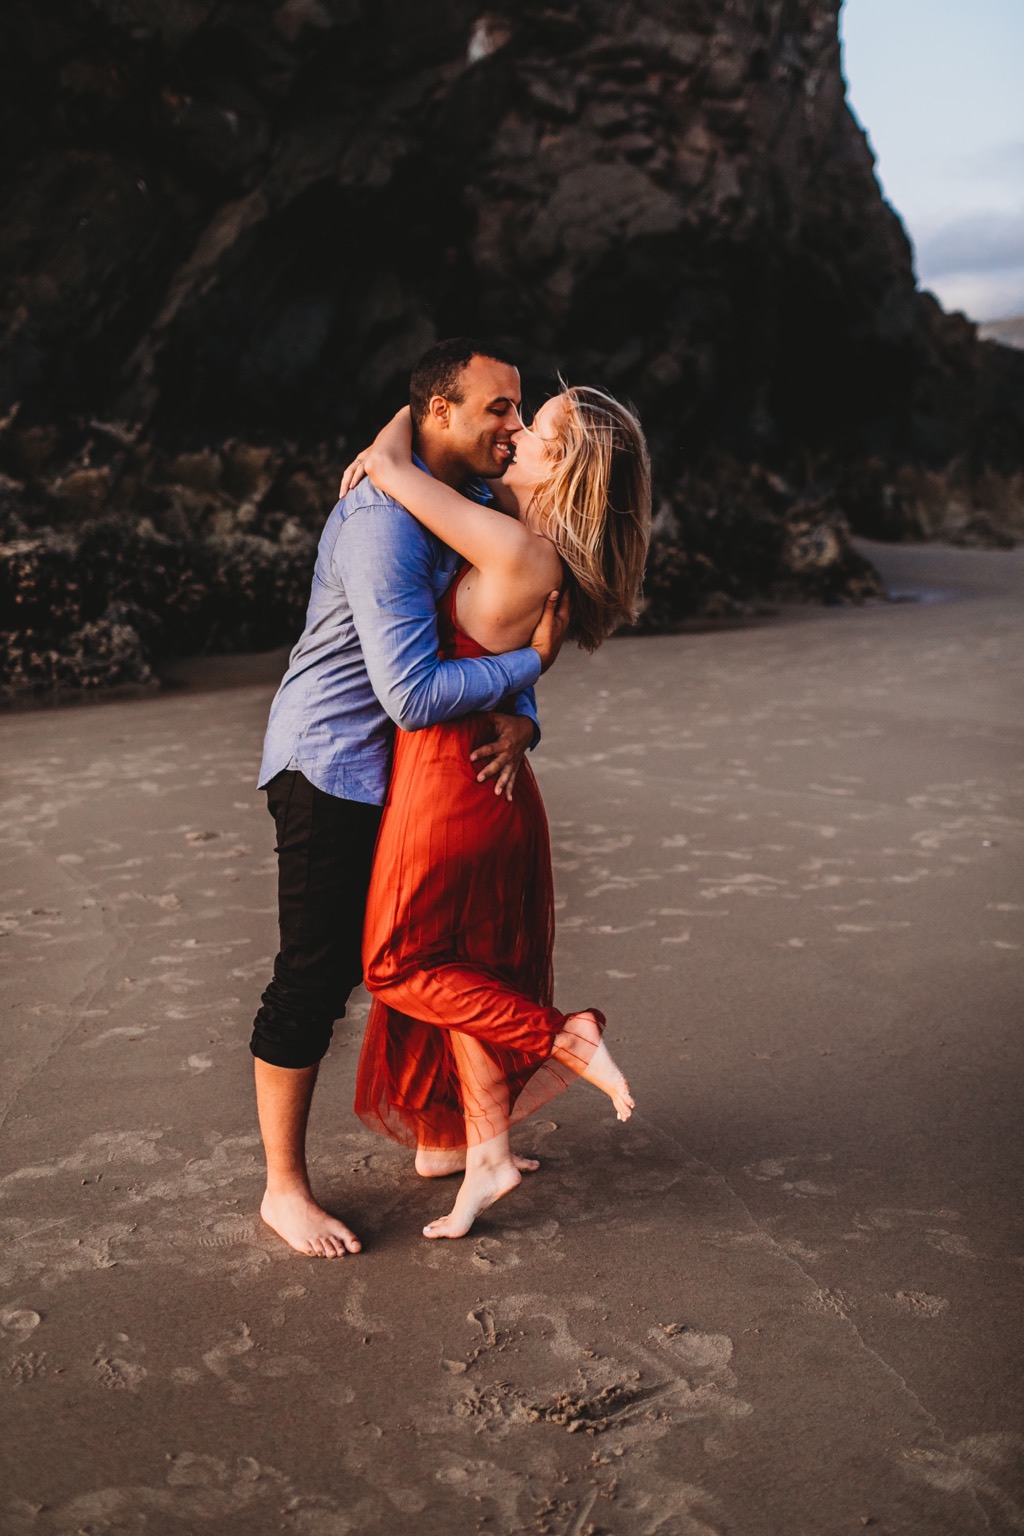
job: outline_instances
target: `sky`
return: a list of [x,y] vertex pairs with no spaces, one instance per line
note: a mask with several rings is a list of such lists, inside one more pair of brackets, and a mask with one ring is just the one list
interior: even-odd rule
[[932,290],[946,309],[961,309],[977,321],[1024,314],[1024,0],[844,0],[841,19],[844,67],[852,108],[870,138],[884,194],[900,215],[914,246],[919,284]]

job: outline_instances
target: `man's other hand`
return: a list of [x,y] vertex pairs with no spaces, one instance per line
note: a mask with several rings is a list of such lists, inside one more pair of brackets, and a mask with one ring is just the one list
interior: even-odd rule
[[492,713],[491,717],[496,732],[494,740],[481,746],[470,754],[470,762],[482,762],[486,764],[477,775],[477,781],[482,783],[491,778],[495,779],[494,791],[497,796],[503,794],[511,802],[514,784],[525,753],[532,743],[534,732],[534,722],[526,716]]
[[529,643],[539,654],[541,661],[541,673],[546,672],[557,658],[569,624],[570,606],[568,592],[552,591],[546,599],[543,612]]

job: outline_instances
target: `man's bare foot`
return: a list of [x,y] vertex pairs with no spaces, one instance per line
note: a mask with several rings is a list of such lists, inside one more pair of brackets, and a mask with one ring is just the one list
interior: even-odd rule
[[[464,1148],[444,1149],[430,1149],[418,1146],[415,1161],[415,1172],[423,1178],[438,1178],[464,1172],[466,1167],[466,1152]],[[541,1167],[538,1159],[512,1154],[512,1162],[521,1173],[537,1171]]]
[[[560,1060],[572,1066],[582,1078],[605,1093],[612,1100],[619,1121],[627,1121],[636,1105],[627,1082],[604,1043],[600,1027],[593,1012],[589,1010],[567,1017],[564,1031],[557,1036],[553,1054]],[[588,1061],[580,1045],[593,1048]]]
[[271,1194],[269,1190],[265,1193],[260,1212],[263,1221],[295,1251],[307,1255],[332,1258],[361,1252],[361,1241],[341,1222],[319,1206],[308,1191],[296,1188]]
[[422,1229],[426,1238],[460,1238],[468,1233],[478,1215],[517,1187],[521,1181],[521,1175],[513,1159],[494,1164],[479,1165],[467,1171],[452,1210],[449,1214],[430,1223]]

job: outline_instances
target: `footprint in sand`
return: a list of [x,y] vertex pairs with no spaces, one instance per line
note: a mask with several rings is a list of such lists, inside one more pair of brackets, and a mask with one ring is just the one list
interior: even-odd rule
[[[728,1336],[698,1332],[677,1321],[652,1327],[643,1341],[603,1337],[600,1302],[588,1296],[575,1296],[571,1308],[562,1308],[546,1296],[522,1294],[483,1304],[468,1313],[468,1321],[479,1333],[478,1341],[464,1361],[442,1361],[442,1369],[460,1382],[456,1414],[496,1426],[515,1421],[544,1422],[593,1435],[610,1428],[649,1440],[652,1423],[666,1421],[679,1411],[687,1421],[697,1418],[725,1423],[750,1413],[750,1407],[735,1396],[736,1378],[730,1367],[733,1347]],[[542,1339],[549,1369],[542,1370],[535,1387],[526,1393],[494,1377],[504,1369],[501,1354],[522,1339],[527,1349]],[[471,1368],[474,1384],[466,1389],[459,1380]]]
[[13,1357],[4,1369],[3,1376],[14,1386],[21,1386],[49,1375],[55,1371],[47,1352],[28,1352]]
[[257,1229],[255,1221],[249,1216],[232,1216],[218,1219],[198,1234],[198,1243],[204,1247],[222,1248],[240,1244],[255,1242],[257,1238]]
[[203,1354],[202,1359],[208,1371],[219,1378],[228,1379],[230,1372],[230,1362],[236,1358],[245,1354],[254,1348],[254,1341],[248,1324],[239,1322],[233,1334]]
[[983,1507],[992,1506],[994,1513],[988,1528],[1018,1532],[1024,1529],[1024,1510],[1016,1495],[1021,1485],[1020,1469],[1024,1451],[1024,1439],[1017,1432],[996,1432],[968,1436],[946,1449],[915,1448],[904,1453],[905,1464],[926,1482],[944,1493],[970,1491]]
[[0,1328],[18,1343],[23,1343],[42,1322],[41,1314],[31,1309],[11,1306],[0,1310]]
[[886,1298],[902,1311],[918,1317],[933,1318],[948,1310],[950,1304],[948,1298],[924,1292],[911,1290],[898,1290]]
[[482,1237],[474,1242],[471,1260],[474,1267],[485,1272],[510,1269],[521,1264],[521,1256],[508,1245],[497,1239]]
[[929,1245],[951,1256],[975,1261],[980,1257],[973,1248],[968,1238],[962,1234],[953,1233],[940,1229],[931,1229],[926,1233],[925,1238]]
[[92,1365],[100,1385],[110,1390],[136,1391],[147,1374],[145,1368],[118,1356],[99,1355],[93,1360]]

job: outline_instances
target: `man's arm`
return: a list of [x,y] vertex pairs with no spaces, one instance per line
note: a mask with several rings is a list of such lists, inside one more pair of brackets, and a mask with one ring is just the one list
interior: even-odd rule
[[[546,599],[542,613],[529,643],[541,655],[541,672],[546,672],[557,658],[568,629],[571,612],[570,599],[568,590],[552,591]],[[530,751],[540,742],[541,734],[534,687],[527,687],[518,693],[509,706],[512,713],[529,719],[533,726],[533,736],[529,744]]]
[[[494,713],[495,738],[469,754],[473,763],[486,763],[477,776],[479,783],[495,777],[494,793],[511,800],[514,785],[525,751],[533,749],[541,739],[534,688],[520,690],[508,706],[512,714]],[[542,615],[531,638],[531,643],[542,655],[542,670],[546,671],[557,657],[568,627],[570,615],[569,593],[553,591],[547,598]]]
[[494,779],[494,793],[499,796],[504,793],[511,802],[513,788],[526,751],[532,748],[535,732],[534,722],[527,716],[492,711],[490,718],[495,732],[494,738],[470,753],[470,762],[480,768],[476,776],[479,783]]
[[508,707],[511,714],[522,717],[532,723],[533,729],[532,738],[529,743],[530,750],[537,746],[541,738],[541,731],[534,687],[530,687],[520,690],[510,702]]
[[351,513],[340,530],[333,554],[334,572],[345,587],[373,690],[391,719],[403,730],[416,730],[469,712],[496,708],[503,699],[533,685],[542,670],[542,655],[533,645],[501,656],[441,662],[438,658],[438,636],[429,539],[405,511],[384,498]]

